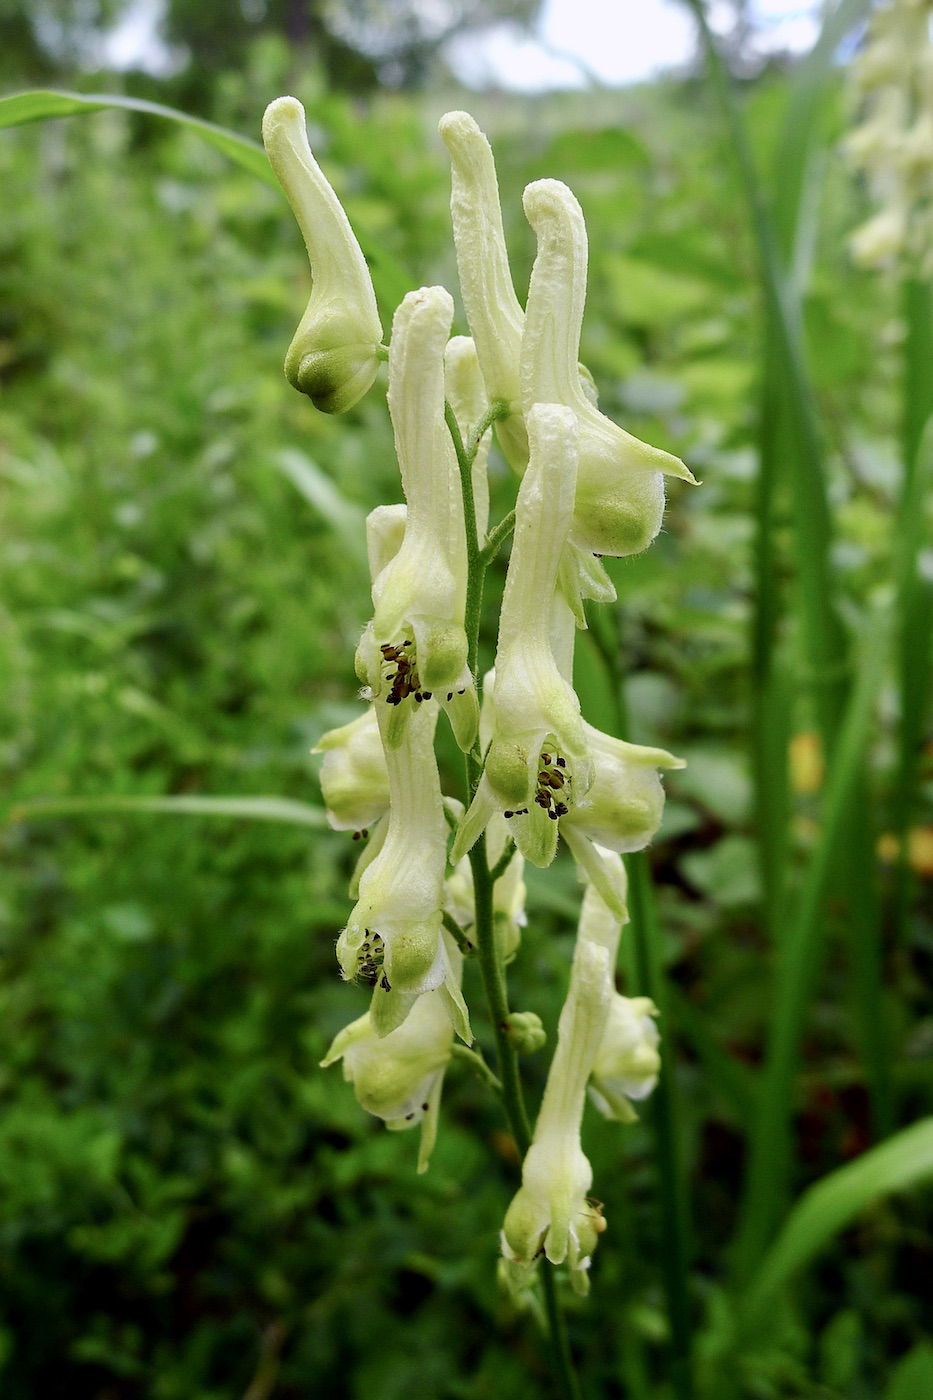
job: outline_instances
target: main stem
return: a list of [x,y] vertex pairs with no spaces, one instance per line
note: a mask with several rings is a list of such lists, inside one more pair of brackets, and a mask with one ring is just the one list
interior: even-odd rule
[[[501,1097],[507,1122],[522,1159],[531,1145],[532,1134],[522,1087],[518,1054],[508,1038],[507,1023],[509,1012],[506,977],[495,936],[493,906],[493,880],[484,832],[476,842],[469,855],[473,878],[475,909],[474,941],[495,1039]],[[455,416],[448,403],[445,408],[445,416],[458,459],[464,501],[468,562],[468,576],[465,621],[470,665],[479,685],[479,639],[483,588],[487,565],[494,552],[482,547],[477,535],[472,484],[472,466],[481,432],[474,435],[466,450]],[[581,1394],[572,1359],[563,1311],[556,1289],[554,1271],[545,1260],[540,1269],[549,1328],[554,1379],[562,1400],[581,1400]],[[465,757],[468,801],[472,801],[484,769],[479,740]]]

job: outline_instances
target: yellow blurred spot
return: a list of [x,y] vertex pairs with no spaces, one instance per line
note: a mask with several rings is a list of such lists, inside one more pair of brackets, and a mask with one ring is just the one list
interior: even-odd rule
[[[908,834],[908,864],[915,873],[925,878],[933,877],[933,826],[912,827]],[[893,864],[898,860],[900,845],[897,836],[892,833],[884,833],[879,837],[877,848],[879,857],[886,863]]]
[[822,786],[825,773],[825,767],[820,735],[813,730],[794,735],[789,744],[789,756],[792,788],[799,793],[817,793]]
[[515,1140],[511,1134],[500,1130],[494,1130],[488,1138],[493,1150],[502,1160],[514,1164],[520,1163],[521,1157]]

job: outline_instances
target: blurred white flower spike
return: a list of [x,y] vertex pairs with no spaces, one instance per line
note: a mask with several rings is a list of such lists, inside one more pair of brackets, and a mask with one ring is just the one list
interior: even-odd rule
[[380,365],[382,333],[371,277],[361,250],[342,205],[313,156],[308,143],[304,110],[297,98],[281,97],[271,103],[264,114],[262,132],[266,153],[294,213],[306,245],[313,279],[309,302],[286,355],[285,372],[291,385],[308,395],[317,408],[328,413],[340,413],[352,407],[372,386]]
[[848,134],[843,147],[853,167],[865,176],[878,211],[853,233],[850,244],[854,260],[865,266],[883,270],[901,263],[927,277],[933,270],[933,5],[930,0],[890,0],[874,9],[869,19],[865,45],[851,67],[853,96],[861,109],[861,122]]

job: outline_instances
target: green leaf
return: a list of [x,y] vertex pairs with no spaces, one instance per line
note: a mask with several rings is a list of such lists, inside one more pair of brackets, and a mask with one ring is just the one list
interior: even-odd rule
[[41,120],[87,114],[110,108],[136,111],[171,120],[191,129],[232,160],[276,190],[280,188],[260,144],[236,133],[169,107],[142,99],[113,94],[78,94],[39,89],[27,91],[0,99],[0,128],[17,126]]
[[926,1342],[921,1342],[902,1358],[893,1371],[884,1394],[884,1400],[923,1400],[933,1394],[933,1346]]
[[743,1309],[748,1323],[754,1318],[793,1273],[808,1263],[833,1237],[873,1203],[894,1192],[903,1191],[933,1177],[933,1117],[928,1117],[900,1132],[811,1186],[796,1203],[753,1279]]
[[6,818],[6,824],[50,817],[115,812],[144,812],[175,815],[180,814],[215,816],[238,819],[278,821],[313,827],[326,826],[326,816],[323,809],[295,800],[273,797],[218,797],[191,795],[165,797],[115,796],[29,799],[10,808]]

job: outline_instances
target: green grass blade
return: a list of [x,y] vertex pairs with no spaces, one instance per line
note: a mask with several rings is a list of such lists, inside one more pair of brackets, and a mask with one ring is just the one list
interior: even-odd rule
[[[823,444],[812,383],[809,375],[798,292],[785,267],[776,223],[756,168],[747,127],[722,56],[708,25],[703,0],[687,0],[699,23],[715,92],[730,134],[757,250],[766,317],[766,344],[773,343],[782,407],[786,408],[792,496],[796,603],[807,673],[806,678],[826,753],[831,756],[838,742],[849,683],[850,668],[830,564],[831,525]],[[851,922],[852,959],[856,977],[862,1054],[866,1057],[875,1126],[883,1132],[892,1114],[880,995],[880,923],[867,807],[863,804],[854,811],[847,832],[837,832],[837,851],[848,851],[849,899],[856,913]],[[747,1269],[754,1261],[755,1251],[766,1244],[767,1231],[751,1246],[746,1213],[738,1256]],[[774,1174],[790,1171],[789,1156],[778,1154],[759,1169]],[[762,1182],[748,1184],[751,1199],[761,1190]],[[798,989],[799,999],[809,994],[810,983]],[[799,207],[801,185],[791,180]],[[765,759],[758,753],[755,767],[763,772]],[[772,1042],[782,1037],[772,1024]],[[784,1139],[789,1142],[789,1128],[785,1124]],[[782,1182],[776,1199],[787,1189]]]
[[757,1077],[754,1069],[728,1052],[709,1029],[702,1013],[675,982],[669,981],[665,990],[675,1019],[694,1049],[709,1079],[711,1086],[719,1092],[727,1102],[737,1121],[745,1130],[749,1130],[753,1122],[757,1097]]
[[853,27],[865,18],[871,7],[871,0],[843,0],[827,15],[813,50],[794,68],[774,164],[774,210],[779,246],[785,265],[794,267],[796,247],[799,238],[806,183],[820,133],[820,108],[836,71],[834,59],[839,45]]
[[0,129],[44,120],[91,113],[111,108],[135,111],[170,120],[190,129],[233,161],[276,190],[280,188],[261,145],[235,132],[169,107],[142,99],[112,94],[78,94],[48,90],[33,90],[0,98]]
[[692,1330],[689,1285],[690,1270],[689,1216],[680,1151],[678,1125],[680,1118],[672,1061],[674,1048],[661,952],[661,931],[657,916],[651,870],[645,851],[625,857],[629,881],[628,900],[630,925],[626,932],[633,942],[639,994],[650,996],[658,1008],[663,1050],[660,1077],[647,1107],[657,1146],[662,1242],[662,1264],[671,1332],[670,1371],[676,1400],[690,1400],[693,1395]]
[[[129,110],[171,121],[189,129],[241,167],[281,194],[281,189],[260,143],[236,132],[164,105],[143,99],[114,94],[81,94],[36,89],[0,98],[0,129],[49,119],[91,114],[108,109]],[[388,324],[395,308],[410,288],[411,280],[400,264],[380,246],[379,240],[357,227],[356,233],[370,269],[384,322]]]
[[819,972],[824,932],[823,901],[830,872],[836,862],[862,772],[864,757],[885,658],[889,623],[876,616],[866,631],[860,667],[846,710],[839,738],[830,762],[823,803],[821,835],[806,873],[794,918],[778,954],[773,1001],[774,1007],[765,1062],[759,1077],[759,1113],[751,1144],[746,1188],[734,1260],[740,1277],[747,1278],[767,1245],[784,1204],[792,1153],[792,1110],[800,1041],[807,1011]]
[[929,284],[907,277],[903,287],[903,306],[907,332],[904,343],[902,432],[903,492],[897,527],[900,546],[898,613],[901,629],[898,648],[898,670],[901,713],[898,740],[898,758],[893,797],[892,824],[899,841],[894,900],[894,920],[899,943],[906,942],[914,882],[907,858],[907,836],[916,800],[920,752],[933,672],[933,586],[917,572],[917,556],[923,544],[924,504],[933,481],[933,342],[933,290]]
[[365,531],[365,514],[362,508],[344,497],[330,477],[307,455],[295,448],[284,448],[276,456],[277,464],[309,504],[324,518],[354,557],[365,563],[367,555]]
[[933,1178],[933,1116],[908,1127],[812,1185],[795,1204],[781,1230],[752,1279],[743,1305],[746,1322],[754,1322],[779,1288],[787,1282],[795,1272],[806,1265],[840,1231],[874,1203],[892,1193],[904,1191]]
[[190,795],[156,797],[116,796],[29,799],[10,807],[5,818],[5,824],[55,817],[137,812],[173,815],[211,816],[244,820],[261,820],[282,822],[317,828],[327,826],[326,815],[323,809],[295,800],[273,797],[218,797]]

